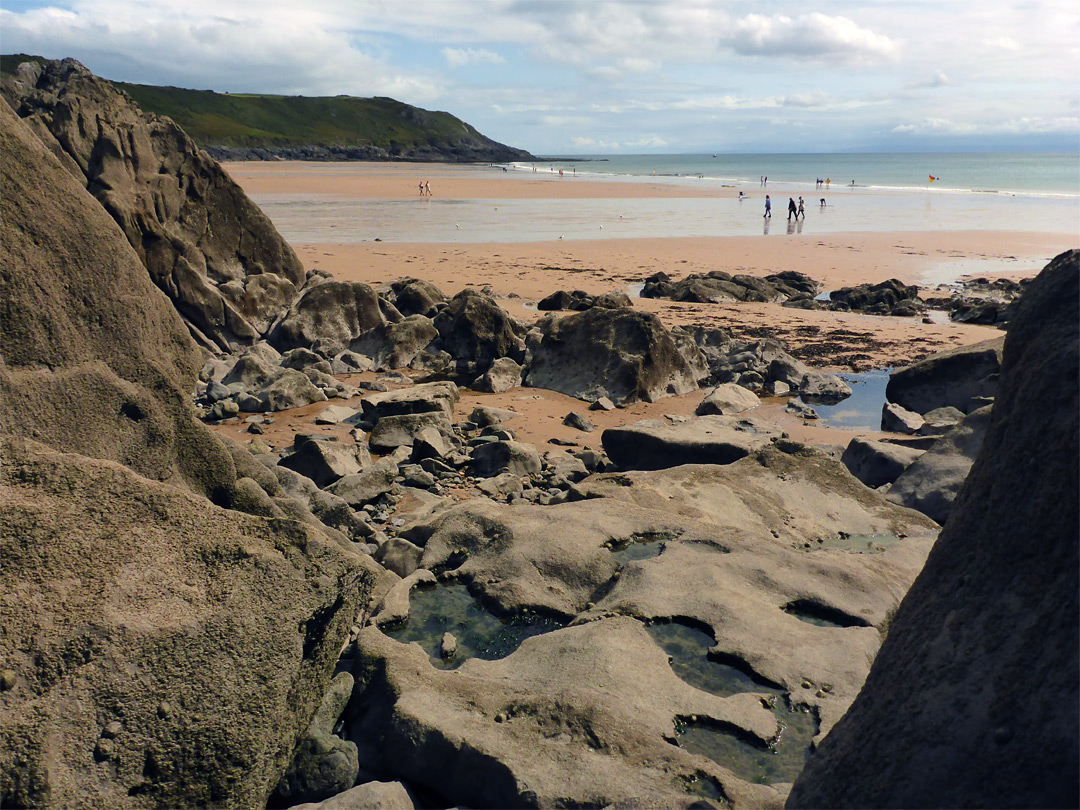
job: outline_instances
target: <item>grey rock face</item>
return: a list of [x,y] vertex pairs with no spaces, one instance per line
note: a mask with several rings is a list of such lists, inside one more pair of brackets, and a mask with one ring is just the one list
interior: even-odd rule
[[495,359],[491,366],[479,379],[475,386],[478,390],[491,393],[499,393],[520,386],[523,370],[521,365],[508,357]]
[[309,803],[293,806],[290,810],[414,810],[415,806],[404,786],[398,782],[368,782],[352,788],[319,803]]
[[686,464],[729,464],[768,444],[771,438],[779,436],[778,430],[752,420],[725,416],[702,416],[682,423],[670,424],[662,420],[646,420],[628,426],[604,430],[601,438],[604,449],[613,463],[624,469],[654,470]]
[[403,389],[375,394],[365,397],[361,402],[365,419],[371,422],[376,422],[387,416],[439,412],[449,419],[453,417],[454,408],[459,398],[458,387],[452,381],[420,384]]
[[987,437],[931,556],[897,612],[864,687],[847,715],[824,740],[791,790],[788,807],[1073,807],[1080,803],[1080,682],[1077,678],[1080,598],[1078,435],[1080,384],[1080,252],[1074,250],[1057,257],[1026,290],[1006,337],[1000,384]]
[[442,348],[452,356],[460,369],[472,369],[478,372],[486,370],[496,358],[509,357],[519,362],[524,358],[524,328],[520,326],[489,296],[474,290],[464,289],[433,320],[442,340]]
[[921,414],[945,406],[953,406],[967,414],[985,404],[984,398],[995,396],[1004,337],[931,355],[923,360],[892,372],[886,391],[887,400]]
[[276,411],[287,410],[322,401],[326,401],[327,397],[325,393],[313,384],[307,376],[301,372],[291,369],[286,369],[273,378],[259,390],[256,396],[263,411]]
[[810,372],[805,375],[799,384],[799,388],[802,398],[807,402],[813,404],[835,404],[850,396],[853,390],[848,385],[836,375],[818,372]]
[[540,457],[532,445],[511,441],[496,441],[480,445],[473,450],[470,472],[473,476],[488,477],[508,472],[520,477],[540,472],[541,468]]
[[278,464],[311,479],[319,488],[326,487],[346,475],[360,473],[361,464],[354,447],[331,441],[321,441],[306,437],[298,437],[294,452],[283,457]]
[[263,213],[210,157],[168,118],[143,113],[130,98],[71,58],[50,63],[29,82],[5,82],[5,99],[35,130],[119,226],[154,281],[205,346],[227,350],[255,342],[292,299],[304,279],[303,266]]
[[893,483],[924,451],[885,442],[855,437],[849,443],[840,460],[856,478],[869,487],[874,488]]
[[655,315],[627,310],[596,308],[550,322],[539,346],[534,349],[526,380],[529,385],[550,389],[590,401],[606,395],[618,404],[640,400],[652,401],[665,396],[686,393],[697,388],[695,376],[668,333]]
[[743,387],[732,383],[725,383],[717,386],[708,392],[695,411],[696,415],[732,415],[742,413],[758,406],[760,401],[756,395]]
[[926,422],[921,415],[908,410],[894,403],[886,402],[882,407],[881,429],[884,431],[912,435],[918,432]]
[[428,281],[414,278],[401,278],[391,284],[389,296],[393,304],[400,313],[405,316],[420,315],[430,318],[435,315],[440,304],[446,302],[446,297],[435,285]]
[[412,447],[418,438],[427,431],[433,429],[439,432],[448,443],[453,437],[453,428],[447,416],[441,411],[429,411],[429,412],[384,416],[378,420],[368,437],[369,443],[373,450],[383,451],[401,447]]
[[319,338],[328,338],[348,346],[365,332],[387,322],[376,293],[370,286],[362,283],[316,279],[314,286],[308,285],[300,298],[291,307],[269,337],[271,343],[281,351],[300,347],[309,348]]
[[972,413],[938,440],[894,481],[887,495],[889,501],[921,511],[943,525],[948,518],[953,504],[981,447],[991,420],[990,406]]
[[350,350],[372,358],[374,369],[379,370],[406,368],[438,336],[438,332],[429,318],[419,315],[412,315],[399,322],[380,325],[364,333],[350,345]]

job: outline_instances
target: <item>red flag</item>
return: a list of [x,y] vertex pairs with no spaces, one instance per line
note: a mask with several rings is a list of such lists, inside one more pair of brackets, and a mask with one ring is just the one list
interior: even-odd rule
[[938,178],[932,175],[929,175],[929,182],[933,182]]

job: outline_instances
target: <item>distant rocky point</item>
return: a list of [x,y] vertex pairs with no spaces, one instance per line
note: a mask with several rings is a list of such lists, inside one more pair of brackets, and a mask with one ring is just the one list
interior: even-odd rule
[[[116,88],[128,94],[144,111],[169,117],[201,147],[217,160],[252,160],[369,161],[392,160],[463,163],[474,162],[503,162],[535,159],[529,152],[494,141],[448,112],[424,110],[386,97],[362,98],[349,96],[317,97],[217,93],[213,91],[112,82]],[[16,54],[0,56],[0,72],[13,76],[22,63],[45,65],[50,61],[35,56]]]

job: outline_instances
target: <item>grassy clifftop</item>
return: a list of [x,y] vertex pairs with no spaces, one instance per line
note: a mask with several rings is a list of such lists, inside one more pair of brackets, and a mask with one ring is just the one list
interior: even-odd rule
[[[493,141],[450,113],[427,111],[389,98],[313,97],[254,94],[229,94],[180,88],[112,82],[131,96],[144,111],[169,116],[203,148],[218,157],[231,159],[282,157],[297,159],[387,159],[466,161],[500,161],[530,159],[529,153]],[[0,70],[10,74],[21,61],[47,61],[37,57],[18,54],[0,56]]]

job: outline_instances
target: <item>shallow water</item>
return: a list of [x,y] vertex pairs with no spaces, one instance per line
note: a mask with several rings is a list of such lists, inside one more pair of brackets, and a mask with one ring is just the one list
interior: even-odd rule
[[863,430],[880,431],[882,409],[886,401],[885,391],[893,368],[887,368],[859,373],[846,373],[837,375],[852,388],[852,395],[835,405],[812,404],[822,422],[828,426],[850,430]]
[[664,549],[665,542],[677,538],[677,532],[656,532],[654,533],[640,533],[632,535],[628,538],[613,541],[607,544],[612,557],[620,566],[632,561],[649,559],[660,555]]
[[731,729],[705,721],[686,721],[677,731],[678,744],[689,751],[707,757],[727,768],[746,781],[762,784],[792,783],[804,767],[818,728],[818,721],[813,711],[791,706],[784,697],[776,697],[772,709],[781,726],[779,737],[770,745],[764,746]]
[[670,665],[674,673],[682,680],[694,687],[718,696],[725,697],[746,692],[756,692],[780,694],[782,690],[732,665],[708,659],[708,651],[714,644],[713,638],[704,631],[676,621],[652,623],[646,628],[652,638],[671,658]]
[[[471,595],[465,585],[438,585],[417,588],[411,593],[409,618],[405,626],[385,631],[389,636],[403,643],[418,642],[427,653],[435,666],[444,669],[454,669],[471,657],[493,660],[505,657],[517,649],[525,639],[564,627],[563,623],[551,617],[530,613],[503,619],[495,616],[485,609],[476,598]],[[457,653],[451,660],[445,660],[440,657],[440,645],[442,637],[448,631],[457,638]]]

